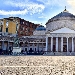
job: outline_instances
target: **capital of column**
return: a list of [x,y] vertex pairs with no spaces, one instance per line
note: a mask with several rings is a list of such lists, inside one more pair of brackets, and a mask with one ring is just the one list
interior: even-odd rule
[[51,37],[52,39],[54,38],[52,37]]
[[74,38],[73,36],[72,39]]
[[48,36],[45,37],[48,38]]
[[65,37],[68,39],[70,37]]

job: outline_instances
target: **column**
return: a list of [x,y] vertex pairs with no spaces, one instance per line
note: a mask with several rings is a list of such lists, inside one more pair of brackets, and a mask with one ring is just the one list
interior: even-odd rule
[[42,42],[42,51],[43,49],[43,40]]
[[25,50],[24,45],[25,47],[25,42],[23,42],[23,50]]
[[28,44],[27,48],[28,46],[27,51],[31,50],[30,49],[29,41],[27,41],[28,43]]
[[39,43],[37,41],[37,51],[39,51]]
[[48,49],[48,37],[46,37],[46,50],[45,51],[49,50]]
[[68,51],[68,36],[67,38],[67,53]]
[[53,37],[51,37],[51,52],[53,49]]
[[63,52],[63,37],[61,37],[61,52]]
[[72,52],[74,52],[74,41],[72,36]]
[[12,43],[12,51],[13,49],[13,41]]
[[34,41],[33,43],[33,52],[34,50]]
[[4,39],[2,42],[2,48],[4,51]]
[[58,37],[56,37],[56,53],[58,50]]

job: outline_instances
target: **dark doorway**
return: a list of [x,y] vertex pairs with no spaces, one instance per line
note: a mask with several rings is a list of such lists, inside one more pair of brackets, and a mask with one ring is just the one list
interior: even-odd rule
[[32,48],[30,48],[29,52],[33,52]]
[[27,52],[27,48],[25,48],[26,53]]
[[63,52],[67,52],[67,45],[63,45]]
[[55,45],[53,45],[53,52],[57,51],[56,50]]

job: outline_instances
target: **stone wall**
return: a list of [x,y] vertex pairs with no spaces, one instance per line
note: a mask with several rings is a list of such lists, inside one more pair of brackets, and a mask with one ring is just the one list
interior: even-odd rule
[[67,27],[75,30],[75,20],[68,19],[64,19],[62,20],[61,18],[60,20],[54,21],[51,22],[46,25],[46,29],[47,31],[50,30],[51,31],[56,30],[62,27]]
[[70,57],[66,56],[0,56],[0,75],[74,75],[75,73],[75,66],[74,62],[75,64],[75,58],[74,60],[75,57],[73,56],[68,56]]
[[45,35],[45,32],[47,31],[42,31],[44,30],[40,31],[35,31],[34,30],[33,35]]

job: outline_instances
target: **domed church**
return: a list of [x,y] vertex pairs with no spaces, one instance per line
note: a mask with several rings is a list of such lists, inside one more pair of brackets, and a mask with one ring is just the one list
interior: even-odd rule
[[65,52],[63,53],[68,52],[73,52],[74,54],[75,50],[75,16],[67,11],[65,7],[65,10],[52,18],[48,20],[48,22],[46,24],[46,51],[57,52]]

